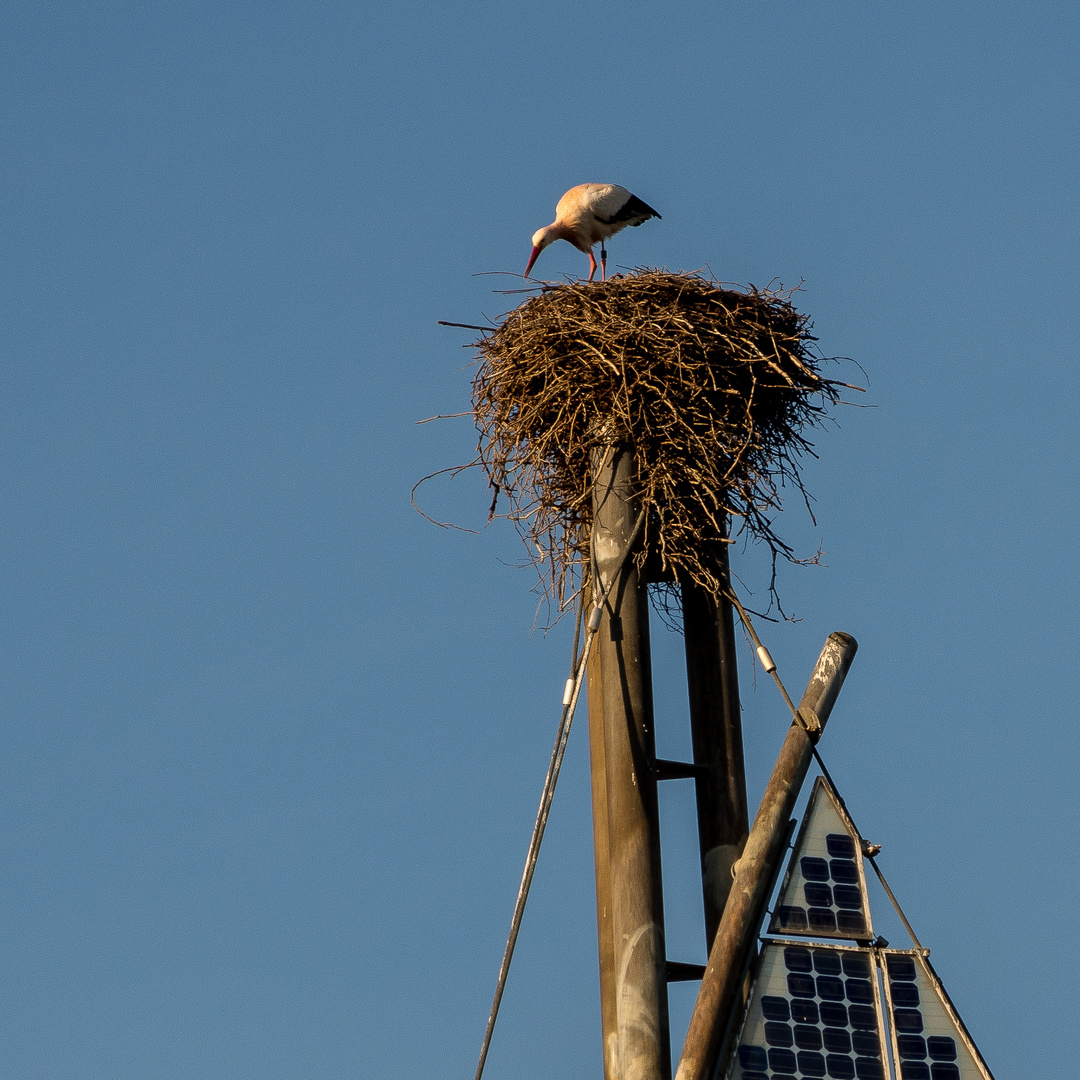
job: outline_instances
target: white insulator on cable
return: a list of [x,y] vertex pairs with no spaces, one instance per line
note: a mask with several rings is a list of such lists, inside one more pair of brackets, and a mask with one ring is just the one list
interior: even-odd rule
[[766,673],[771,674],[776,670],[776,665],[767,649],[764,645],[757,646],[757,655]]
[[596,606],[591,610],[587,624],[587,629],[594,633],[598,631],[602,620],[603,610],[601,606]]
[[564,689],[562,704],[566,706],[570,705],[573,697],[573,693],[575,685],[575,679],[571,677],[567,679]]

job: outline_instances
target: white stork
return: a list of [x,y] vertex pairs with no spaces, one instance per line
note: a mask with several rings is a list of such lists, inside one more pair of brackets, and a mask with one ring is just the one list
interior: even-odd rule
[[638,226],[650,218],[661,215],[622,186],[590,183],[576,186],[567,191],[557,204],[555,223],[537,231],[532,238],[533,249],[525,272],[527,278],[540,253],[553,242],[560,239],[566,240],[579,250],[589,255],[590,261],[589,281],[593,279],[597,265],[592,249],[598,241],[601,245],[601,260],[602,280],[606,280],[606,239],[628,226]]

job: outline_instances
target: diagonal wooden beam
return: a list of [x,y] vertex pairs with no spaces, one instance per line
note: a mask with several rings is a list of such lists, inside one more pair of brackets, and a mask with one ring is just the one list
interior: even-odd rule
[[736,869],[735,878],[712,948],[693,1012],[675,1080],[713,1080],[725,1038],[739,1000],[739,993],[786,843],[790,818],[813,757],[813,748],[826,723],[858,646],[854,638],[844,633],[830,634],[799,706],[799,716],[790,727]]

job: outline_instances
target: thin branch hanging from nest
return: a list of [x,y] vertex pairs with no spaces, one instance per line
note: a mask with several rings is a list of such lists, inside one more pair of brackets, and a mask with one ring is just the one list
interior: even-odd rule
[[636,457],[636,497],[647,510],[644,541],[635,557],[652,580],[693,581],[716,596],[724,589],[717,557],[732,522],[732,536],[744,531],[768,545],[773,557],[800,561],[773,529],[772,516],[780,507],[780,488],[790,484],[808,501],[799,470],[799,458],[814,451],[804,432],[827,419],[827,406],[838,401],[837,384],[821,376],[807,317],[791,306],[789,292],[729,290],[702,276],[643,270],[605,282],[550,285],[511,312],[476,345],[481,363],[472,388],[479,436],[478,461],[529,545],[549,594],[560,604],[576,587],[576,571],[587,548],[591,516],[590,458],[595,450],[616,441],[631,444]]

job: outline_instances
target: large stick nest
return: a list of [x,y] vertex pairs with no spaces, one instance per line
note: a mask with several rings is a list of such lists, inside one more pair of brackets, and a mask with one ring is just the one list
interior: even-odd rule
[[644,540],[635,556],[651,581],[693,582],[719,597],[729,588],[721,557],[722,546],[743,531],[769,545],[774,571],[778,557],[799,561],[772,527],[782,487],[789,484],[806,499],[798,459],[814,450],[805,433],[827,419],[826,407],[837,401],[836,384],[822,377],[808,318],[790,304],[790,294],[756,289],[733,292],[704,277],[647,270],[603,282],[545,285],[478,343],[481,363],[473,385],[476,423],[480,432],[479,463],[528,542],[549,593],[560,604],[575,590],[581,558],[587,554],[592,511],[591,462],[614,442],[632,445],[636,464],[635,495],[646,511]]

